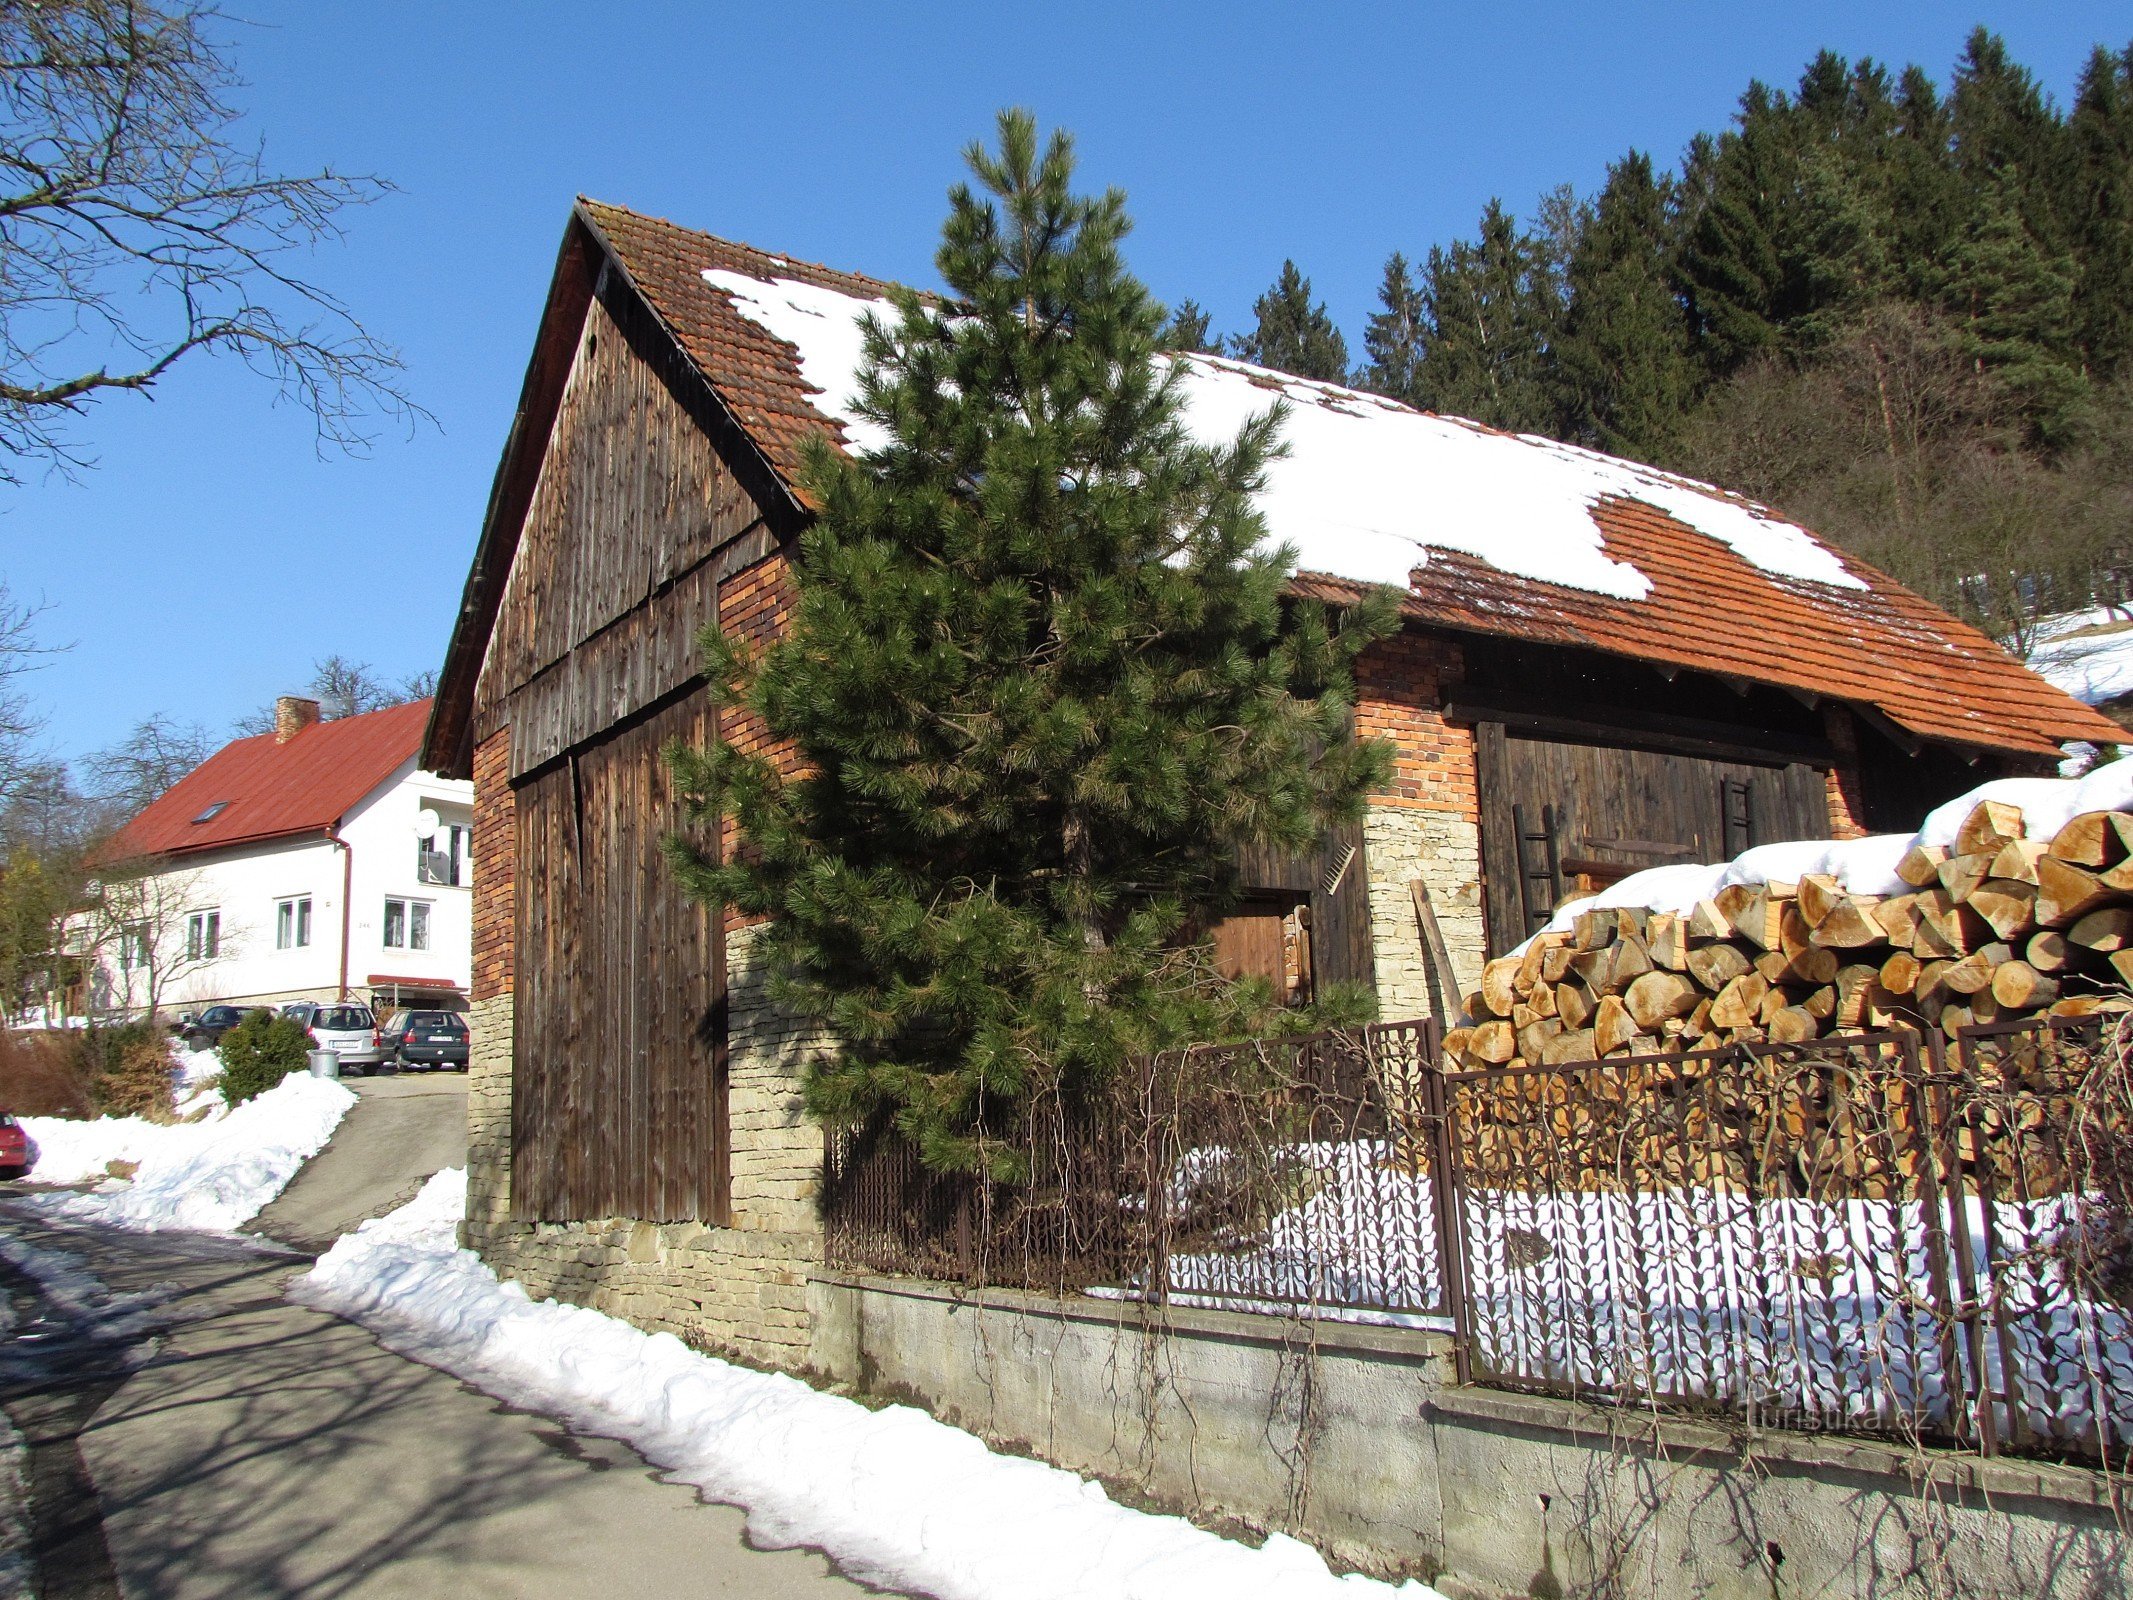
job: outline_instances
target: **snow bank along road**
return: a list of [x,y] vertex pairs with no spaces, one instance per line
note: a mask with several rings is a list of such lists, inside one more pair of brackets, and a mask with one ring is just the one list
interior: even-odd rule
[[[0,1597],[17,1593],[27,1565],[42,1597],[435,1596],[586,1596],[633,1588],[651,1596],[856,1596],[816,1554],[755,1552],[744,1544],[741,1514],[660,1479],[624,1445],[576,1438],[552,1420],[497,1404],[438,1371],[387,1352],[357,1326],[288,1300],[288,1282],[311,1266],[307,1256],[228,1233],[254,1217],[296,1239],[331,1233],[414,1188],[459,1148],[438,1132],[438,1102],[384,1080],[363,1080],[364,1092],[298,1076],[244,1106],[171,1127],[121,1119],[35,1123],[38,1178],[95,1182],[87,1193],[22,1196],[0,1208],[0,1398],[29,1441],[26,1453],[0,1448]],[[20,1464],[31,1481],[29,1528],[17,1527],[21,1498],[5,1479]],[[110,1161],[138,1163],[131,1180],[101,1181]]]
[[759,1372],[695,1353],[669,1334],[650,1335],[589,1309],[531,1300],[454,1242],[465,1203],[464,1172],[439,1172],[412,1203],[343,1237],[291,1291],[299,1300],[343,1311],[378,1329],[388,1344],[466,1377],[489,1392],[563,1416],[590,1433],[627,1439],[675,1477],[749,1509],[748,1531],[768,1546],[818,1546],[868,1581],[955,1600],[1441,1600],[1421,1583],[1385,1584],[1360,1575],[1335,1576],[1311,1547],[1276,1534],[1257,1549],[1218,1537],[1176,1517],[1150,1515],[1115,1504],[1099,1484],[1029,1459],[998,1455],[973,1436],[906,1405],[873,1410],[781,1374]]
[[[67,1563],[42,1593],[204,1600],[264,1597],[606,1596],[857,1597],[818,1554],[748,1549],[740,1511],[700,1502],[692,1488],[663,1482],[626,1446],[574,1436],[549,1418],[511,1409],[426,1366],[389,1353],[358,1326],[290,1302],[283,1291],[308,1259],[225,1237],[88,1226],[29,1213],[17,1202],[0,1211],[12,1300],[25,1300],[23,1264],[59,1279],[67,1303],[47,1309],[131,1345],[131,1370],[101,1371],[89,1415],[72,1418],[80,1469],[102,1511],[102,1539],[82,1526],[36,1529],[47,1564]],[[16,1361],[0,1369],[11,1403],[41,1386],[35,1371]],[[46,1394],[69,1380],[45,1373]]]
[[[82,1194],[18,1198],[0,1214],[0,1254],[61,1345],[94,1359],[100,1386],[89,1396],[63,1356],[0,1373],[10,1411],[32,1419],[33,1461],[75,1451],[71,1540],[32,1539],[44,1594],[199,1595],[592,1594],[622,1580],[663,1596],[851,1592],[816,1555],[750,1550],[743,1533],[776,1550],[820,1549],[870,1584],[952,1600],[1307,1600],[1317,1595],[1437,1600],[1433,1589],[1334,1575],[1310,1547],[1276,1535],[1258,1549],[1115,1504],[1096,1482],[993,1450],[909,1406],[878,1410],[700,1354],[587,1309],[531,1301],[455,1243],[466,1195],[463,1170],[439,1170],[406,1205],[343,1235],[320,1260],[234,1237],[336,1133],[355,1141],[365,1124],[343,1086],[297,1078],[208,1123],[150,1130],[51,1128],[44,1148],[91,1173],[103,1134],[139,1140],[138,1171]],[[397,1165],[357,1159],[353,1187],[364,1200]],[[345,1215],[351,1183],[334,1181],[305,1213]],[[43,1391],[64,1389],[76,1402],[48,1424],[32,1415]],[[329,1312],[360,1319],[400,1356]],[[746,1511],[699,1504],[685,1484]],[[486,1402],[445,1374],[463,1377],[505,1403]],[[81,1535],[102,1509],[102,1538]]]

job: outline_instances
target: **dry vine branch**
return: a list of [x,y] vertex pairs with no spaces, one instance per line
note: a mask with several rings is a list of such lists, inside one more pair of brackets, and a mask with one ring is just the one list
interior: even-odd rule
[[[266,168],[259,148],[240,145],[229,93],[242,85],[211,32],[226,19],[210,6],[142,0],[0,0],[0,455],[72,468],[85,463],[66,438],[66,424],[104,393],[149,390],[179,361],[197,349],[232,352],[314,416],[321,445],[354,450],[370,442],[366,419],[375,413],[408,420],[424,415],[400,387],[401,363],[332,293],[298,275],[291,259],[341,235],[339,212],[390,192],[384,180],[333,171],[285,177]],[[0,466],[0,480],[20,481],[16,470]]]
[[2069,1149],[2072,1192],[2089,1196],[2082,1225],[2073,1230],[2075,1280],[2118,1305],[2133,1310],[2133,1028],[2120,1018],[2106,1033],[2074,1098]]

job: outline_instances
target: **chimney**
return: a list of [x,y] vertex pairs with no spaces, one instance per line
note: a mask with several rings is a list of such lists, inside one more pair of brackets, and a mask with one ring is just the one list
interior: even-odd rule
[[317,700],[294,696],[280,696],[275,703],[275,736],[277,743],[284,744],[320,720],[320,705]]

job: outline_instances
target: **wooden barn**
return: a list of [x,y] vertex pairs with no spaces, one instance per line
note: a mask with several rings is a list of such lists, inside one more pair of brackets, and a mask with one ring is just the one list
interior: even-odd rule
[[[444,668],[422,765],[475,780],[475,961],[469,1244],[526,1285],[775,1362],[805,1360],[822,1138],[796,1103],[797,1067],[816,1040],[767,1004],[749,927],[686,903],[667,876],[657,842],[678,820],[658,750],[710,726],[692,641],[703,625],[767,636],[783,618],[795,539],[811,512],[796,484],[802,441],[822,431],[849,442],[850,322],[884,286],[586,200],[571,215]],[[1998,773],[2048,771],[2066,740],[2112,740],[2120,731],[1916,596],[1760,508],[1651,470],[1196,356],[1188,397],[1212,430],[1281,395],[1294,407],[1291,456],[1269,488],[1269,523],[1301,551],[1297,590],[1337,601],[1373,581],[1405,583],[1406,627],[1361,662],[1358,724],[1397,745],[1397,774],[1360,826],[1305,859],[1245,862],[1253,897],[1217,934],[1226,961],[1279,976],[1295,993],[1335,977],[1374,982],[1385,1017],[1420,1014],[1574,891],[1659,862],[1720,857],[1761,841],[1910,827],[1929,805]]]

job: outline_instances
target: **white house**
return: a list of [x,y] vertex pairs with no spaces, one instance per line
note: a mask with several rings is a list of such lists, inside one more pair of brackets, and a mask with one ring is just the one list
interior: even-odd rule
[[430,705],[423,700],[364,715],[322,722],[315,701],[286,697],[277,702],[276,732],[234,741],[182,779],[127,825],[108,848],[93,915],[80,920],[74,942],[89,958],[78,1004],[90,1010],[194,1010],[216,1002],[275,1005],[297,999],[362,998],[383,1009],[400,1002],[453,1009],[463,1005],[471,977],[471,782],[437,777],[416,767]]

